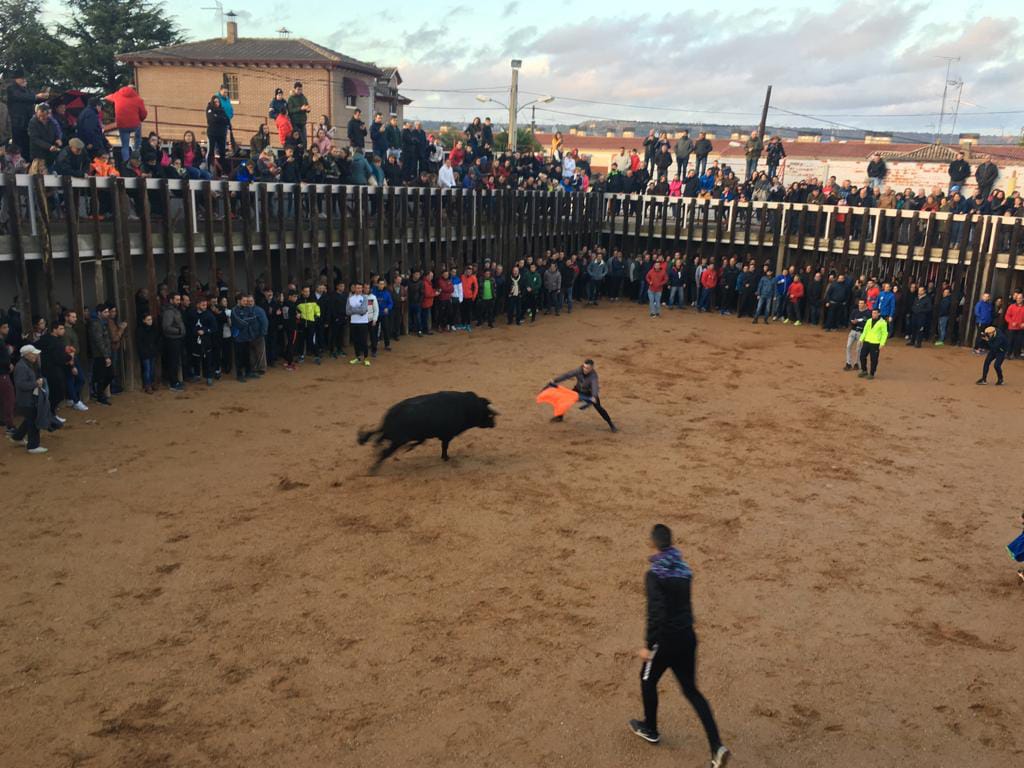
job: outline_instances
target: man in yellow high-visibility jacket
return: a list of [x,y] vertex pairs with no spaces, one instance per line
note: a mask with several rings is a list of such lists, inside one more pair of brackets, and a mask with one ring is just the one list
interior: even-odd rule
[[[885,346],[888,336],[888,325],[885,319],[881,317],[880,310],[877,306],[872,309],[871,318],[866,321],[861,337],[862,348],[860,354],[860,377],[874,378],[877,368],[880,349]],[[870,357],[870,372],[866,363]]]
[[316,299],[311,293],[310,286],[303,286],[301,294],[296,307],[299,318],[300,333],[298,335],[302,345],[299,351],[298,361],[303,361],[306,353],[314,355],[316,364],[320,365],[320,340],[317,336],[317,330],[319,326],[320,308]]

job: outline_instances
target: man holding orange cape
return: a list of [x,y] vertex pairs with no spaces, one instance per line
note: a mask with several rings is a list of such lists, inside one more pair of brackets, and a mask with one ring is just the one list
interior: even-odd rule
[[[582,365],[551,380],[537,397],[537,403],[550,403],[554,409],[553,422],[561,422],[565,413],[576,401],[582,401],[581,410],[593,406],[609,426],[612,432],[618,431],[607,412],[600,404],[598,376],[592,359],[587,358]],[[576,379],[572,390],[557,386],[559,382]]]

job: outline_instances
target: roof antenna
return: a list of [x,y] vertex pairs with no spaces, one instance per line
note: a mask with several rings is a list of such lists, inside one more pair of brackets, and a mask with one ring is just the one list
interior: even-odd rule
[[282,25],[277,31],[279,37],[285,39],[290,38],[291,31]]
[[222,38],[226,35],[225,16],[222,0],[214,0],[215,5],[211,7],[202,7],[201,10],[215,10],[220,19],[222,28],[221,36]]

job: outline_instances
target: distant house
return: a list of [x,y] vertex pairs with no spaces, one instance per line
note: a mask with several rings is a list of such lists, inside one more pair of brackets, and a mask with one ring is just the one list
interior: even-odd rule
[[283,88],[286,98],[295,82],[302,82],[304,92],[310,103],[309,126],[316,126],[325,114],[337,129],[337,144],[347,145],[346,126],[355,108],[360,108],[368,125],[374,112],[396,110],[401,120],[403,106],[411,102],[396,90],[401,81],[396,69],[381,70],[376,65],[339,53],[302,38],[239,38],[237,22],[227,22],[227,36],[118,55],[118,60],[133,65],[136,85],[150,112],[144,129],[157,130],[164,139],[179,139],[186,130],[193,130],[201,141],[205,136],[205,107],[222,83],[227,85],[234,112],[233,128],[238,143],[247,143],[260,124],[266,122],[276,145],[276,129],[266,115],[276,88]]
[[410,99],[400,94],[398,89],[403,81],[396,67],[385,67],[376,82],[375,93],[376,111],[380,111],[386,118],[397,116],[399,124],[403,123],[405,105],[411,103]]

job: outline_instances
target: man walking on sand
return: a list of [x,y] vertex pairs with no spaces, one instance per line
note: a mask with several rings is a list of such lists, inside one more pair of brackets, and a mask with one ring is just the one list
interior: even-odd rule
[[634,734],[653,744],[660,742],[660,734],[657,727],[658,683],[663,673],[670,667],[681,686],[683,694],[694,708],[704,728],[711,752],[710,768],[724,768],[730,757],[730,752],[722,743],[711,707],[696,685],[696,661],[697,639],[694,631],[691,598],[692,571],[677,548],[672,545],[672,533],[669,527],[658,523],[651,531],[650,543],[655,552],[649,558],[650,568],[645,577],[647,605],[646,642],[638,654],[643,662],[641,670],[641,688],[644,710],[644,720],[630,720],[629,727]]

